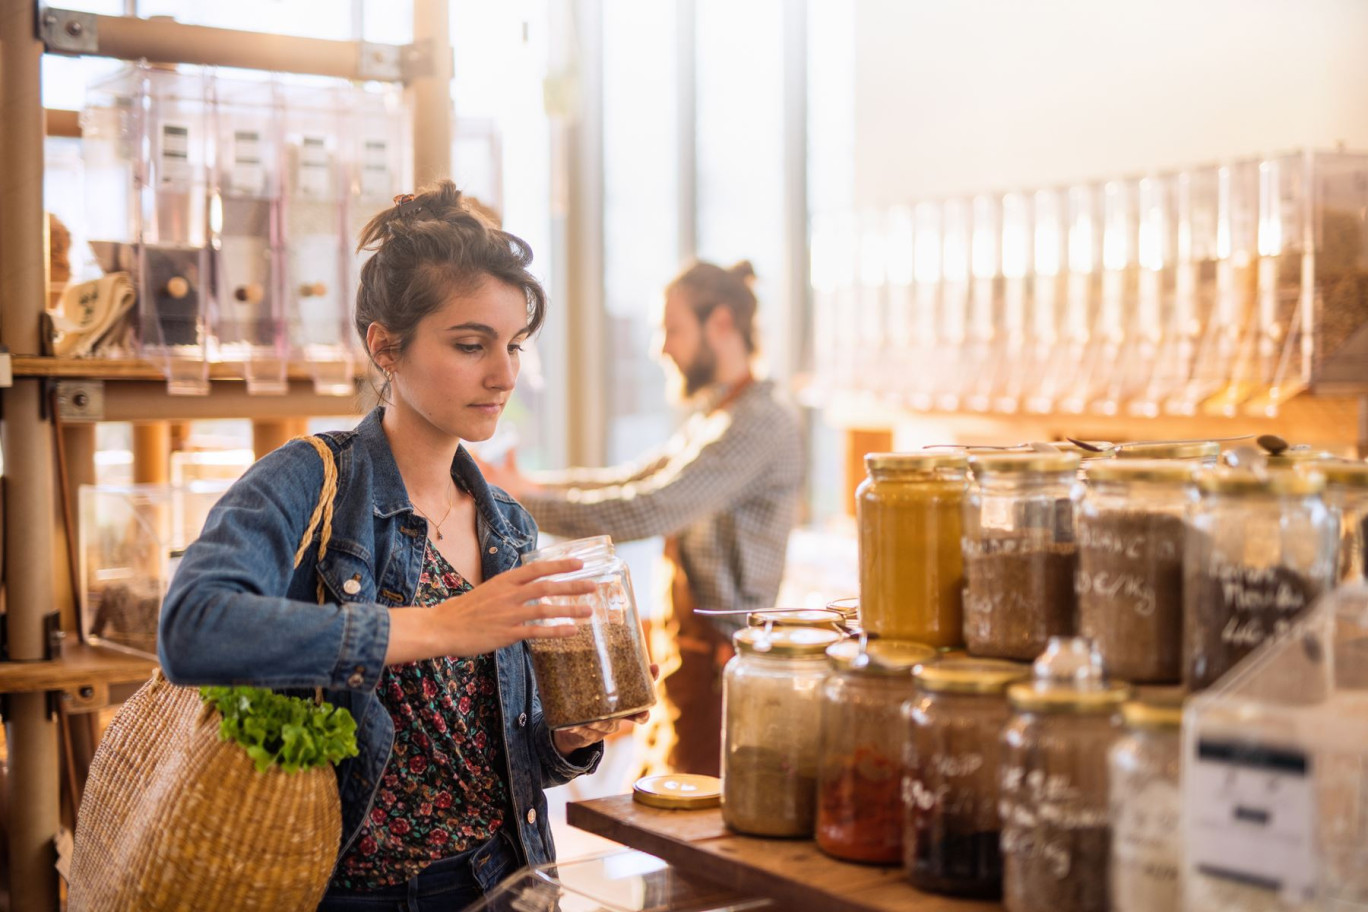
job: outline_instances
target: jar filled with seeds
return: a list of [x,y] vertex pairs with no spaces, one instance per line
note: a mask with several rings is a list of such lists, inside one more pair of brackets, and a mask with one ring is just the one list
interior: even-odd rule
[[1193,511],[1184,557],[1184,683],[1194,691],[1211,685],[1263,642],[1284,632],[1317,596],[1334,585],[1339,525],[1321,497],[1325,475],[1314,471],[1277,470],[1264,472],[1223,468],[1205,471],[1198,480],[1201,496]]
[[913,669],[936,658],[932,647],[905,641],[882,640],[867,643],[849,639],[827,648],[831,670],[821,688],[821,732],[817,814],[815,838],[818,848],[837,859],[887,865],[898,864],[902,856],[902,826],[900,803],[902,772],[902,735],[900,721],[903,704],[913,695]]
[[1075,480],[1080,458],[1073,453],[1029,453],[971,454],[970,465],[976,484],[970,487],[965,503],[962,549],[965,566],[964,636],[968,652],[975,656],[1030,661],[1044,649],[1050,637],[1074,633],[1076,604],[1074,589],[1077,552],[1074,530],[1074,508],[1082,489]]
[[1197,499],[1194,464],[1176,460],[1121,459],[1095,463],[1087,469],[1087,483],[1077,519],[1078,569],[1076,580],[1080,634],[1096,642],[1108,675],[1135,683],[1178,682],[1182,676],[1183,596],[1182,591],[1186,511]]
[[1338,521],[1339,531],[1339,547],[1337,563],[1337,583],[1363,582],[1368,571],[1368,463],[1345,460],[1325,460],[1308,467],[1324,475],[1326,480],[1324,499]]
[[1115,449],[1114,454],[1117,459],[1153,459],[1178,460],[1208,467],[1216,465],[1220,454],[1220,443],[1216,441],[1194,441],[1177,442],[1139,442],[1122,444]]
[[627,565],[617,556],[608,535],[555,544],[523,555],[523,562],[577,558],[584,562],[580,570],[545,577],[552,581],[593,580],[597,589],[588,595],[551,597],[543,601],[555,605],[589,605],[593,614],[585,619],[559,618],[536,622],[544,624],[575,624],[574,636],[527,640],[546,725],[554,729],[580,725],[630,715],[650,708],[655,702],[655,691]]
[[1009,912],[1093,912],[1107,909],[1109,844],[1107,752],[1121,732],[1121,706],[1129,694],[1129,686],[1103,681],[1100,659],[1085,639],[1055,639],[1035,665],[1033,680],[1010,685],[1007,698],[1014,714],[1003,732],[1001,794],[1004,905]]
[[856,490],[857,523],[859,528],[860,626],[873,636],[919,642],[938,647],[953,647],[963,644],[962,594],[964,577],[961,549],[962,504],[966,487],[966,456],[955,451],[926,451],[915,453],[873,453],[864,457],[868,476]]
[[819,744],[819,692],[828,670],[825,650],[842,638],[837,632],[806,627],[746,627],[732,635],[736,653],[727,663],[723,682],[722,814],[725,824],[739,832],[757,836],[811,837],[815,822]]
[[1002,877],[999,806],[1000,738],[1009,716],[1006,687],[1031,675],[1030,665],[993,660],[944,659],[916,671],[917,696],[905,705],[903,832],[904,866],[914,887],[930,892],[991,899],[1001,896]]
[[1128,702],[1122,707],[1127,732],[1110,750],[1109,800],[1112,835],[1110,886],[1111,912],[1167,912],[1181,908],[1179,831],[1181,822],[1179,788],[1181,702]]

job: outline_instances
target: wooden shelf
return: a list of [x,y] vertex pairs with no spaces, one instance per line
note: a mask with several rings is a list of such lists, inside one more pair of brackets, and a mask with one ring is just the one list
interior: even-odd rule
[[[15,356],[12,360],[12,372],[15,377],[44,377],[99,380],[138,380],[159,381],[164,379],[164,373],[155,362],[137,359],[68,359],[39,356]],[[240,364],[227,362],[209,364],[209,379],[215,381],[246,381]],[[288,380],[311,381],[313,376],[306,362],[293,362],[286,367]],[[365,377],[364,368],[355,376]]]
[[781,909],[826,909],[836,912],[998,912],[1002,906],[993,902],[961,900],[923,893],[909,886],[901,869],[839,862],[822,854],[811,840],[762,839],[737,835],[723,825],[720,808],[701,810],[666,810],[642,806],[627,795],[568,803],[567,820],[571,825],[659,857],[683,871],[748,894],[771,897]]
[[139,682],[148,678],[157,666],[156,661],[111,649],[82,644],[64,645],[60,658],[47,661],[12,661],[0,662],[0,693],[9,694],[69,690],[100,683],[111,684]]

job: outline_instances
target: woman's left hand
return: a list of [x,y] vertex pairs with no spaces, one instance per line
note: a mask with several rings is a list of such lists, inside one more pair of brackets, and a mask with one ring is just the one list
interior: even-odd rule
[[[595,744],[616,733],[624,722],[637,724],[644,723],[649,717],[649,709],[621,719],[614,719],[552,731],[553,745],[564,757],[575,751]],[[653,681],[659,679],[659,666],[652,662],[650,670]]]

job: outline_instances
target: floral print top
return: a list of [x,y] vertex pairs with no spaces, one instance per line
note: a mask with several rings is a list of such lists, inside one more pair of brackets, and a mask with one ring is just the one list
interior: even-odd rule
[[[483,844],[503,827],[509,804],[494,658],[490,653],[471,658],[446,657],[387,666],[376,691],[394,721],[395,743],[366,823],[336,869],[332,887],[361,892],[402,884],[433,862]],[[417,607],[429,607],[474,588],[428,542],[416,596]]]

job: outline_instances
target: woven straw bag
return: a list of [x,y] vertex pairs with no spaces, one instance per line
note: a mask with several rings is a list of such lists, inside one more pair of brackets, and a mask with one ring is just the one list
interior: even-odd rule
[[[92,761],[75,831],[68,906],[74,912],[189,910],[314,910],[325,892],[341,839],[341,812],[335,773],[329,766],[289,774],[274,766],[262,774],[239,744],[219,740],[219,712],[202,702],[197,688],[172,686],[158,671],[120,710],[103,736]],[[324,488],[293,562],[298,568],[315,530],[321,527],[319,560],[327,553],[337,472],[331,450],[317,437],[308,437],[324,461]]]

